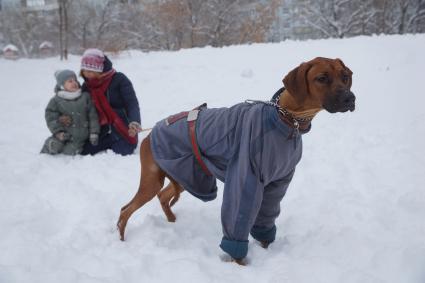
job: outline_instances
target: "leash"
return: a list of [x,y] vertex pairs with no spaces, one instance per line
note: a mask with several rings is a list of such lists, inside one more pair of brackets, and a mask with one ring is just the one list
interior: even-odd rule
[[[273,101],[253,100],[249,99],[244,101],[247,103],[252,104],[261,103],[269,105],[274,106],[282,116],[290,120],[290,124],[291,122],[294,129],[294,130],[298,132],[299,130],[300,123],[298,119],[294,118],[291,113],[274,101]],[[279,101],[278,99],[277,102]]]
[[275,93],[270,101],[256,100],[251,100],[249,99],[244,102],[252,104],[255,103],[261,103],[265,104],[270,105],[276,108],[280,114],[283,121],[293,128],[293,132],[289,138],[293,137],[295,133],[305,133],[309,131],[311,124],[312,118],[299,118],[295,117],[285,108],[281,107],[279,103],[281,96],[286,88],[282,87]]
[[[280,107],[279,102],[281,97],[285,90],[285,87],[282,87],[274,94],[271,100],[273,102],[279,107]],[[293,117],[293,115],[286,110],[287,109],[282,108],[286,114],[299,122],[299,124],[305,123],[309,123],[311,122],[313,118],[301,118]]]

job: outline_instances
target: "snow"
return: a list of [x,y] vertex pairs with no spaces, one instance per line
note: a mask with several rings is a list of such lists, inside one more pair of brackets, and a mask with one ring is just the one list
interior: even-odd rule
[[150,202],[134,214],[128,224],[125,243],[120,241],[115,227],[120,207],[127,203],[136,192],[139,180],[139,156],[135,154],[124,158],[108,152],[96,156],[76,157],[39,155],[40,148],[49,134],[44,119],[44,108],[52,95],[55,69],[70,68],[78,72],[79,56],[72,56],[68,62],[55,59],[21,59],[17,61],[0,60],[0,84],[2,88],[0,138],[0,228],[0,282],[257,282],[349,282],[416,282],[425,283],[425,170],[425,119],[423,81],[425,35],[406,35],[402,36],[380,36],[268,44],[184,50],[177,52],[127,52],[113,59],[116,69],[128,75],[133,82],[141,105],[143,125],[146,129],[165,116],[208,102],[209,107],[229,106],[247,99],[268,99],[281,85],[281,78],[300,63],[318,56],[341,58],[353,71],[353,91],[357,97],[357,109],[354,113],[334,114],[322,112],[315,118],[311,132],[304,136],[304,153],[294,178],[282,203],[282,212],[277,221],[277,240],[266,251],[250,238],[247,267],[225,262],[226,257],[218,246],[222,236],[220,221],[221,195],[214,201],[205,204],[185,192],[175,207],[177,223],[167,223],[157,200]]

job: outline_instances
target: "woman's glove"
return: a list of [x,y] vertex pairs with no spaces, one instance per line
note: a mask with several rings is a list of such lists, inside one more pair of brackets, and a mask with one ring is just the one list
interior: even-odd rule
[[96,146],[98,145],[98,141],[99,135],[94,133],[95,134],[90,134],[89,139],[91,145]]
[[128,132],[129,136],[133,137],[137,135],[138,133],[142,131],[141,125],[137,122],[134,121],[128,124],[130,125],[128,125],[129,129]]

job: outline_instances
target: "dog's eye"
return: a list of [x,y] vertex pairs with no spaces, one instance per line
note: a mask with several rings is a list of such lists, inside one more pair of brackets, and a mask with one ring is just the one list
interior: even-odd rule
[[316,78],[316,79],[319,83],[323,83],[324,84],[329,82],[328,76],[326,75],[321,75]]
[[342,82],[345,84],[347,84],[349,80],[349,76],[347,75],[343,75],[342,78]]

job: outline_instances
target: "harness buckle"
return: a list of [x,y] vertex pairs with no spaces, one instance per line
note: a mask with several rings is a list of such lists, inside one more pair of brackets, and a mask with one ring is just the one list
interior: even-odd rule
[[188,122],[195,121],[197,120],[198,116],[200,110],[196,109],[189,111],[187,118],[187,120]]

